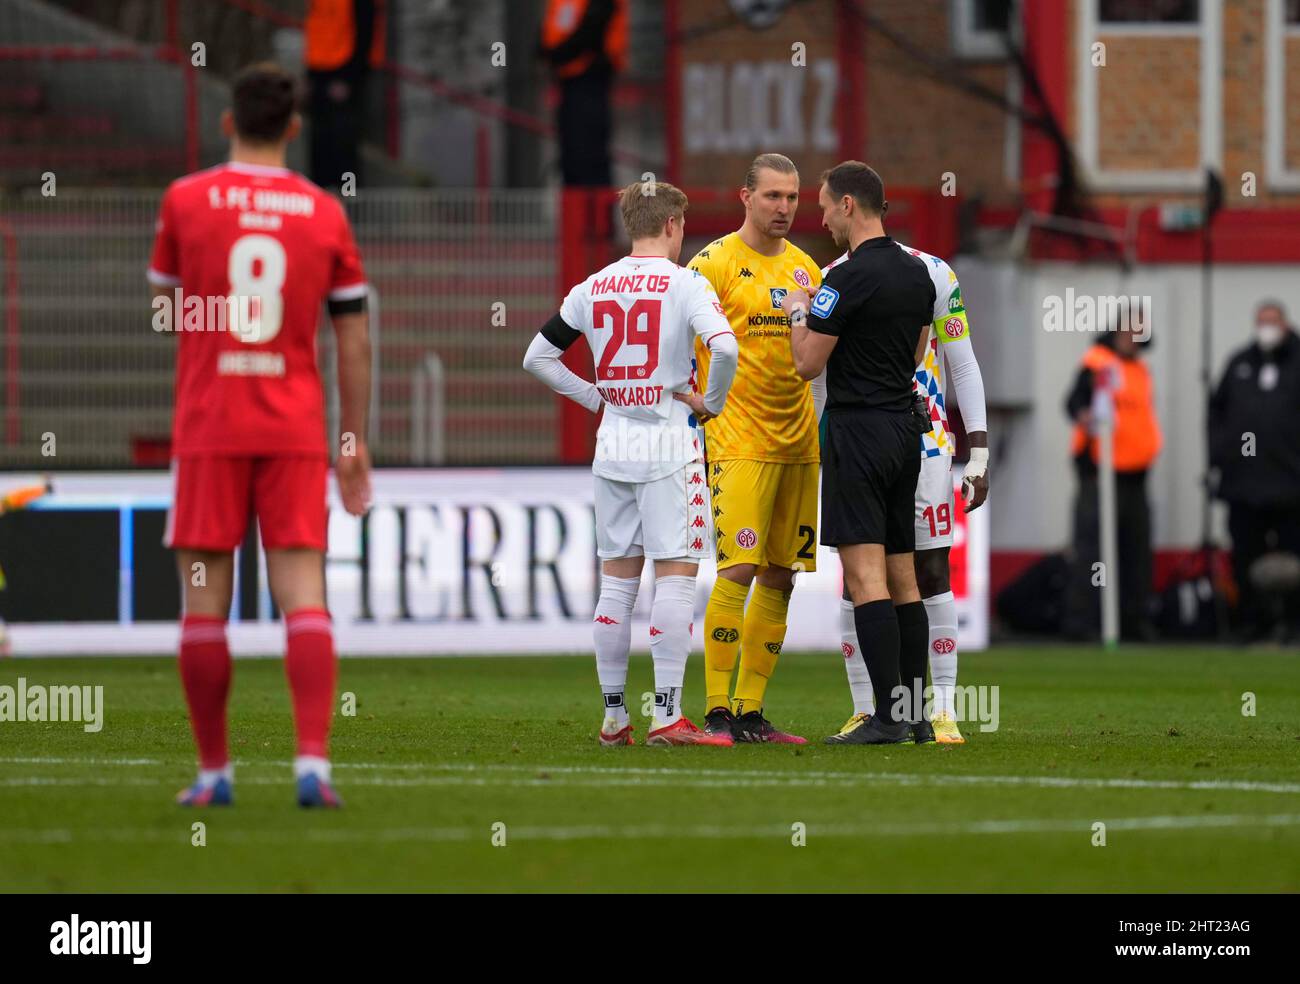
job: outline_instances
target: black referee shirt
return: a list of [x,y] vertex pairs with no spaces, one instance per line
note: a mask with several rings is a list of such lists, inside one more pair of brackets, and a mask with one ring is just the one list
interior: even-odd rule
[[911,407],[916,349],[923,328],[932,322],[936,292],[925,262],[900,248],[891,237],[883,236],[862,241],[846,261],[830,270],[813,300],[807,325],[811,330],[840,338],[827,363],[828,409],[873,408],[902,411]]

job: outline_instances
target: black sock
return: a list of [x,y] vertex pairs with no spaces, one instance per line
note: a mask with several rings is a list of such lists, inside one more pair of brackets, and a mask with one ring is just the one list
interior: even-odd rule
[[896,699],[895,690],[900,684],[900,666],[899,662],[900,640],[899,622],[889,598],[854,606],[854,619],[862,657],[866,663],[871,680],[875,702],[875,712],[884,722],[901,720],[892,713]]
[[912,722],[924,717],[924,692],[928,663],[929,629],[927,615],[923,601],[896,606],[895,611],[899,627],[900,647],[900,676],[902,685],[909,690],[905,716]]

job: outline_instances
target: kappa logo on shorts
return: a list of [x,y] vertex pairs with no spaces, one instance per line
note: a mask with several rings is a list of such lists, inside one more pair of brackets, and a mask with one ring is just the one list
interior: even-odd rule
[[713,639],[719,642],[728,643],[736,642],[739,638],[739,633],[736,629],[719,627],[715,629],[712,634]]
[[738,546],[746,550],[754,548],[758,541],[758,535],[754,529],[746,527],[739,530],[735,536],[735,541]]
[[942,637],[935,640],[932,646],[935,653],[940,654],[945,654],[952,653],[956,648],[956,640],[946,637]]
[[813,314],[819,317],[824,318],[830,315],[839,299],[839,292],[832,288],[823,285],[813,299],[811,309]]

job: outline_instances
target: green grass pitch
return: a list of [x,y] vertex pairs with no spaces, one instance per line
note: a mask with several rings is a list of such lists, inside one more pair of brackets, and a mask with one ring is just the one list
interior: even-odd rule
[[[1300,891],[1300,674],[1294,653],[1173,648],[1006,648],[962,656],[962,684],[1000,687],[1000,728],[987,734],[968,724],[965,747],[837,748],[819,744],[849,716],[847,690],[838,654],[786,654],[768,692],[772,720],[813,740],[808,746],[601,749],[595,742],[601,708],[590,656],[343,660],[339,692],[356,694],[355,715],[336,713],[333,742],[336,785],[348,804],[341,812],[302,812],[292,803],[290,706],[279,660],[237,660],[232,705],[232,749],[237,763],[235,807],[191,813],[173,805],[172,795],[192,778],[193,752],[173,659],[23,659],[0,662],[0,685],[103,685],[104,730],[90,735],[75,723],[0,722],[0,891],[925,891]],[[646,734],[639,695],[652,689],[649,656],[636,654],[627,690],[639,740]],[[687,711],[698,719],[702,672],[697,654],[688,669]],[[192,845],[194,822],[206,823],[206,846]],[[1255,694],[1256,715],[1242,715],[1245,693]],[[1097,822],[1105,824],[1105,846],[1095,846]]]

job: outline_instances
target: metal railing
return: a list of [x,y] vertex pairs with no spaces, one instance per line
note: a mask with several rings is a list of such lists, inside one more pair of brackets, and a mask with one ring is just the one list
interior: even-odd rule
[[[375,191],[346,201],[369,280],[382,302],[382,332],[376,330],[372,452],[377,463],[399,465],[438,459],[448,464],[513,464],[554,461],[559,416],[554,395],[522,374],[519,361],[534,332],[555,311],[560,287],[556,195],[546,191]],[[4,211],[18,259],[11,281],[21,272],[21,293],[8,300],[2,378],[16,380],[4,403],[9,430],[0,446],[0,468],[130,467],[139,448],[164,446],[170,428],[175,338],[152,330],[146,272],[160,195],[159,191],[58,191],[52,198],[30,193],[7,200]],[[328,366],[333,333],[323,325],[320,343],[327,393],[336,386]],[[53,434],[55,455],[42,454]]]

